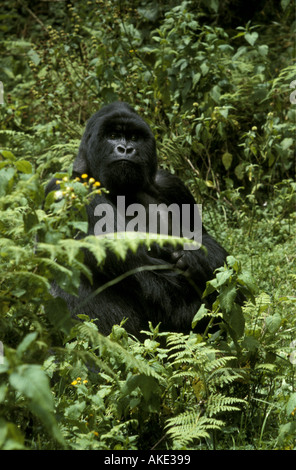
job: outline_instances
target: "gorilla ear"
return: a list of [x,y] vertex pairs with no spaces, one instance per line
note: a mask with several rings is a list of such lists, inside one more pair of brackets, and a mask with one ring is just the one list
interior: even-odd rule
[[87,161],[86,156],[86,151],[85,147],[81,145],[77,156],[73,164],[73,172],[75,176],[81,175],[85,173],[89,175],[89,170]]

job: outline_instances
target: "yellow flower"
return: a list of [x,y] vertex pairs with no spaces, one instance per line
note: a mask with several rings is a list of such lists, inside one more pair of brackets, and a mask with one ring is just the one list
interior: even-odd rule
[[91,177],[89,180],[90,185],[91,184],[95,183],[95,179]]
[[99,433],[95,431],[93,431],[93,433],[97,438],[99,435]]
[[101,185],[101,183],[97,181],[94,183],[95,188],[96,187],[102,186]]
[[83,174],[80,176],[84,179],[85,179],[89,176],[87,174]]
[[75,380],[70,384],[73,385],[77,385],[77,380]]
[[88,383],[88,380],[83,380],[83,384],[84,384]]

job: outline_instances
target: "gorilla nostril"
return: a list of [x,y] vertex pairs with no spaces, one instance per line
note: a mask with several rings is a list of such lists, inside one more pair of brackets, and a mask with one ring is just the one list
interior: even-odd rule
[[121,154],[125,154],[126,152],[126,148],[124,146],[120,145],[119,144],[116,148],[117,152]]
[[127,147],[126,150],[127,155],[130,155],[134,153],[134,148],[132,147]]

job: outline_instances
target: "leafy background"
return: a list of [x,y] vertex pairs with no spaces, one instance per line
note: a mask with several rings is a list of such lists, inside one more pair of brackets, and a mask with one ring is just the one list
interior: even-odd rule
[[[0,366],[0,449],[294,449],[296,435],[295,346],[296,326],[295,303],[295,98],[290,84],[296,79],[294,30],[296,26],[293,0],[265,0],[245,2],[240,0],[152,1],[49,1],[15,0],[1,2],[1,57],[0,76],[4,91],[4,102],[0,107],[0,264],[0,340],[5,349]],[[205,225],[232,255],[207,287],[206,294],[216,289],[219,295],[211,313],[203,306],[194,319],[193,326],[206,313],[219,320],[224,334],[190,334],[160,333],[158,325],[151,325],[144,342],[128,337],[123,325],[115,325],[109,338],[101,336],[95,324],[81,312],[79,322],[72,321],[62,300],[50,296],[50,284],[53,279],[69,292],[76,293],[81,272],[91,276],[83,264],[81,247],[88,247],[103,264],[107,246],[124,258],[127,248],[136,249],[137,240],[73,240],[74,231],[87,227],[83,208],[89,197],[89,185],[71,181],[71,167],[87,119],[103,104],[119,99],[131,103],[151,126],[156,136],[160,165],[179,175],[202,205]],[[44,185],[56,172],[62,180],[63,199],[56,205],[51,197],[44,201]],[[243,291],[248,300],[242,310],[234,301],[236,289]]]

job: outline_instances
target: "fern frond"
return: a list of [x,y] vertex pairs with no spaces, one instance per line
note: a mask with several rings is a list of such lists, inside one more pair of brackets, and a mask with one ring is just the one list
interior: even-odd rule
[[227,385],[231,383],[232,383],[237,380],[242,378],[242,374],[241,372],[229,367],[220,367],[222,368],[215,369],[208,377],[208,382],[212,382],[210,383],[219,386]]
[[111,357],[118,357],[121,363],[124,362],[127,368],[133,370],[133,372],[137,371],[138,374],[142,374],[148,376],[152,376],[160,382],[164,384],[166,383],[165,377],[160,376],[153,367],[151,367],[147,361],[143,358],[136,357],[128,350],[118,343],[99,333],[95,324],[90,322],[85,321],[77,326],[77,332],[82,336],[88,339],[94,348],[100,348],[106,358]]
[[210,437],[210,432],[214,430],[219,430],[224,426],[224,421],[213,418],[209,418],[205,416],[201,416],[200,410],[196,411],[194,410],[190,410],[168,420],[166,426],[168,435],[170,435],[174,441],[175,446],[186,446],[196,440],[204,439]]
[[233,397],[226,397],[219,393],[214,393],[209,396],[207,403],[207,414],[211,417],[217,414],[224,412],[240,411],[242,405],[246,404],[245,400]]
[[233,356],[220,356],[220,357],[213,359],[206,364],[205,365],[205,371],[208,372],[213,372],[218,370],[216,369],[224,368],[228,362],[232,360],[236,360],[237,359]]
[[[7,129],[3,130],[0,130],[0,135],[16,137],[20,137],[21,136],[27,139],[32,139],[35,137],[32,135],[28,134],[24,132]],[[2,148],[5,149],[5,147]]]
[[204,366],[204,370],[207,375],[207,382],[213,385],[221,387],[221,386],[230,384],[239,379],[241,379],[243,374],[241,370],[236,369],[231,366],[227,367],[228,363],[236,359],[234,356],[221,356],[209,362]]

